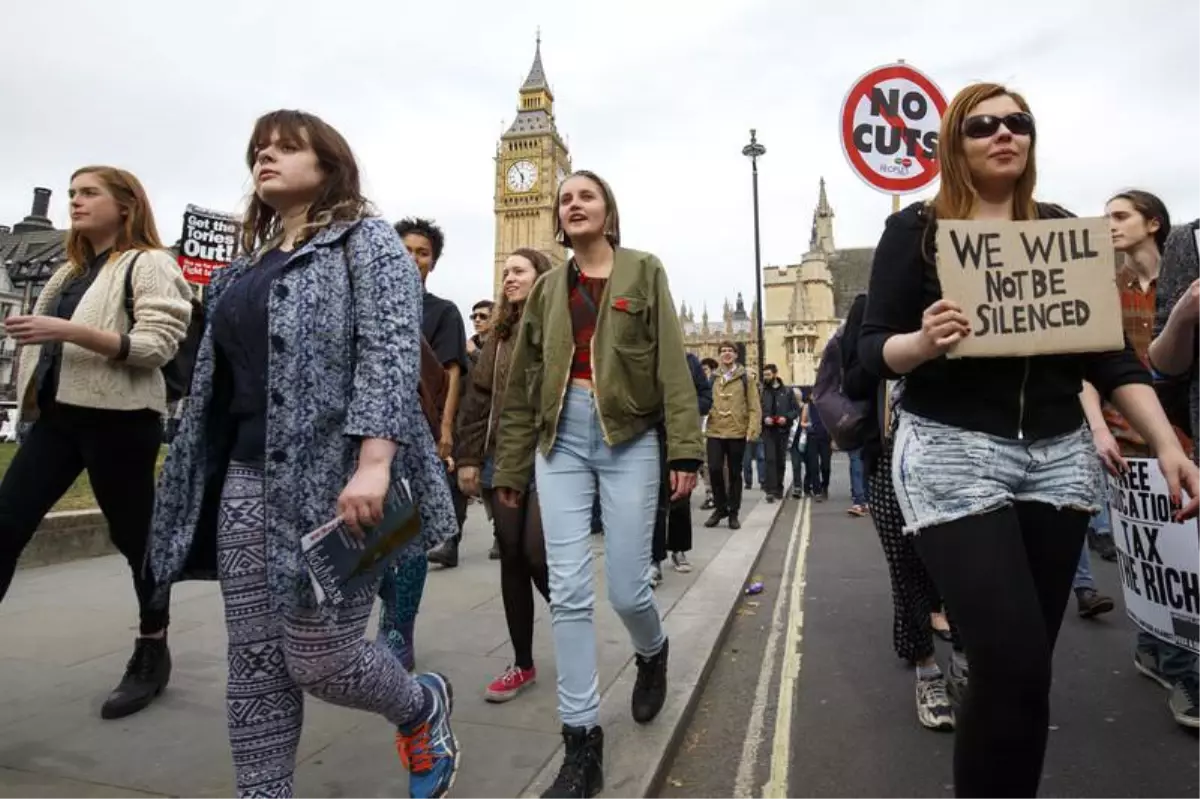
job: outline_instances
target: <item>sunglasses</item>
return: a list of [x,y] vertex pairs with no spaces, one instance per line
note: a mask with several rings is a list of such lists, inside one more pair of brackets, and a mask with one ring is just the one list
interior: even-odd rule
[[476,312],[471,315],[471,320],[486,320],[490,318],[490,314],[486,312]]
[[1002,117],[993,115],[977,115],[968,117],[963,121],[962,132],[966,137],[978,139],[991,137],[997,132],[1002,124],[1013,135],[1033,136],[1035,129],[1035,123],[1031,114],[1024,112],[1017,112]]

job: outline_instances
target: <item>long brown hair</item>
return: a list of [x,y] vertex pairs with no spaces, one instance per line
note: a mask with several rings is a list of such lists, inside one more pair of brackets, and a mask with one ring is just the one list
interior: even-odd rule
[[[123,221],[113,248],[114,254],[133,249],[142,250],[163,249],[147,194],[139,180],[132,173],[119,168],[101,165],[78,168],[71,176],[71,181],[82,174],[93,174],[104,184],[123,213]],[[96,256],[92,243],[80,232],[72,228],[68,234],[66,251],[68,259],[74,269],[80,270]]]
[[[971,111],[982,102],[1000,96],[1009,96],[1023,112],[1030,113],[1029,105],[1023,96],[1002,85],[993,83],[975,83],[961,90],[952,100],[942,118],[938,144],[938,153],[941,171],[941,184],[932,205],[936,218],[958,220],[970,218],[978,199],[978,193],[971,178],[963,144],[962,126]],[[1036,180],[1036,135],[1031,139],[1025,170],[1017,180],[1013,196],[1013,219],[1037,219],[1037,211],[1033,196]]]
[[605,203],[606,213],[603,229],[603,234],[613,248],[620,246],[620,230],[619,215],[614,193],[608,183],[594,172],[587,170],[577,170],[561,183],[556,194],[555,213],[555,238],[563,246],[569,248],[573,246],[569,237],[562,228],[559,204],[562,187],[569,178],[582,177],[589,179],[598,186]]
[[[259,151],[268,146],[273,134],[294,145],[312,147],[325,178],[319,194],[308,210],[306,227],[295,243],[301,243],[330,223],[340,221],[353,222],[373,213],[361,191],[359,169],[349,144],[338,131],[315,115],[297,110],[278,110],[263,115],[256,122],[246,150],[246,166],[252,171]],[[282,237],[282,222],[276,211],[253,192],[249,200],[242,227],[243,252],[252,253]]]
[[[520,318],[524,303],[510,303],[506,295],[502,291],[495,314],[497,320],[493,325],[492,331],[498,340],[508,340],[515,330]],[[539,277],[549,271],[553,265],[547,256],[541,252],[530,248],[518,248],[512,254],[526,259],[532,266]]]

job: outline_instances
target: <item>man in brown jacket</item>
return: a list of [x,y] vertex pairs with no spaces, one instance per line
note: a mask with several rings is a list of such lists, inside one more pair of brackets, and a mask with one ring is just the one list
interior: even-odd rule
[[713,377],[712,390],[712,404],[707,423],[707,458],[715,508],[705,525],[711,529],[727,518],[730,529],[739,529],[742,488],[740,473],[747,442],[756,442],[760,436],[762,420],[758,382],[736,360],[736,346],[731,342],[721,342],[718,354],[719,365]]

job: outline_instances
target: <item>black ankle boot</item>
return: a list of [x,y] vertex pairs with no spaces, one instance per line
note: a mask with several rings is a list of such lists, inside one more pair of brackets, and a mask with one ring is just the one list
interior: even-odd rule
[[571,797],[591,798],[597,795],[603,788],[603,732],[601,727],[596,726],[589,729],[562,725],[562,735],[565,746],[564,761],[554,782],[541,796],[545,799],[555,799]]
[[718,507],[704,523],[705,528],[714,528],[726,517],[726,513]]
[[136,713],[149,705],[167,686],[171,672],[171,659],[165,635],[160,639],[140,637],[136,640],[134,653],[128,663],[123,678],[106,700],[101,710],[101,717],[108,720],[117,719]]
[[648,658],[636,654],[637,674],[633,690],[631,704],[633,718],[637,723],[644,724],[653,720],[661,710],[665,702],[667,687],[667,675],[669,640],[665,638],[662,647],[658,653]]

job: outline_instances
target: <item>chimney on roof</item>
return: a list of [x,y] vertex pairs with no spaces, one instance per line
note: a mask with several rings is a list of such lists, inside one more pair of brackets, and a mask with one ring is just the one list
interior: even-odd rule
[[49,188],[37,187],[34,190],[31,213],[20,222],[13,226],[13,233],[23,233],[41,230],[53,230],[54,226],[48,217],[49,202],[52,192]]

